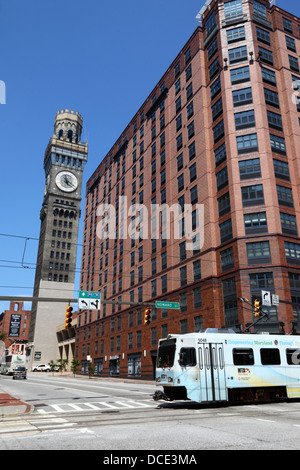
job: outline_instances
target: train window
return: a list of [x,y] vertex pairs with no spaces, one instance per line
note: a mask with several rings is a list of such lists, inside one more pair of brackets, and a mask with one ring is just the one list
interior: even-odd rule
[[175,352],[176,346],[176,340],[172,339],[173,340],[165,340],[160,343],[158,351],[157,362],[157,367],[159,368],[172,367],[174,363]]
[[179,364],[182,366],[195,366],[196,364],[196,352],[195,348],[181,348],[180,353]]
[[287,363],[290,365],[300,365],[300,349],[287,349],[286,352]]
[[280,355],[279,349],[275,348],[264,348],[260,350],[261,357],[261,361],[262,365],[279,365],[281,364]]
[[251,348],[234,348],[233,351],[233,361],[234,365],[254,365],[254,358],[253,349]]

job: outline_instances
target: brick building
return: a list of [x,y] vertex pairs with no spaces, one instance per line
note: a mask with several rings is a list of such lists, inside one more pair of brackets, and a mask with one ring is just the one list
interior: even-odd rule
[[[213,327],[243,328],[254,320],[252,305],[255,299],[261,300],[263,290],[279,296],[280,303],[266,308],[270,316],[263,324],[263,330],[272,332],[297,330],[300,308],[299,184],[300,158],[297,154],[300,142],[300,106],[297,102],[297,91],[300,87],[299,53],[300,49],[300,19],[264,0],[212,0],[204,5],[198,16],[200,24],[126,128],[96,169],[87,183],[80,290],[101,290],[102,300],[116,303],[102,303],[101,311],[82,311],[78,318],[75,357],[81,360],[83,373],[87,371],[89,355],[96,368],[96,373],[109,374],[153,376],[158,339],[170,333],[182,333]],[[151,325],[144,325],[144,303],[155,304],[157,300],[180,301],[180,310],[152,309]],[[180,220],[167,211],[174,203],[185,208]],[[150,217],[150,205],[160,204],[159,218]],[[103,233],[109,228],[116,227],[116,239],[104,238]],[[111,205],[109,214],[98,215],[103,203]],[[194,237],[187,233],[188,219],[191,223]],[[160,235],[155,239],[152,233],[153,225]],[[198,242],[190,249],[191,240]],[[137,238],[127,235],[131,231]]]

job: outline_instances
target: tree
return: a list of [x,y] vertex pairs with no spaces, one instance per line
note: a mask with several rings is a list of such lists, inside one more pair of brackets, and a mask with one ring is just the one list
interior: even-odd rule
[[94,376],[95,369],[94,365],[91,363],[89,363],[88,368],[88,372],[89,378],[92,378],[93,374]]
[[59,359],[57,360],[58,364],[58,367],[61,373],[66,370],[67,364],[68,364],[68,360],[66,359]]
[[54,376],[54,372],[57,367],[58,367],[56,363],[55,364],[53,360],[52,359],[49,363],[50,369],[53,373]]
[[75,375],[79,366],[80,366],[80,360],[73,359],[71,365],[71,370],[74,374],[74,378],[75,376]]
[[5,341],[6,338],[7,340],[7,334],[3,333],[1,333],[0,336],[0,341]]

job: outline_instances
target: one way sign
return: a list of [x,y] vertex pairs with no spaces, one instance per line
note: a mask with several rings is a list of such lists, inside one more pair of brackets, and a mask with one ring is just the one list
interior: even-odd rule
[[79,309],[96,310],[100,310],[101,306],[101,292],[93,291],[79,291],[78,306]]

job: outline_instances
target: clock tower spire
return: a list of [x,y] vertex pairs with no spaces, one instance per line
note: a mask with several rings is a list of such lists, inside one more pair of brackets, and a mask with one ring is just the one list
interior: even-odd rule
[[[83,119],[79,113],[66,109],[57,112],[54,125],[54,131],[46,149],[44,157],[45,183],[44,197],[40,214],[41,224],[34,289],[34,297],[61,298],[74,298],[75,275],[81,195],[82,177],[88,154],[88,144],[81,142],[82,127]],[[29,333],[29,346],[31,350],[31,361],[45,363],[57,360],[57,350],[56,327],[64,322],[66,304],[57,302],[33,302]],[[74,359],[71,350],[69,360]]]

